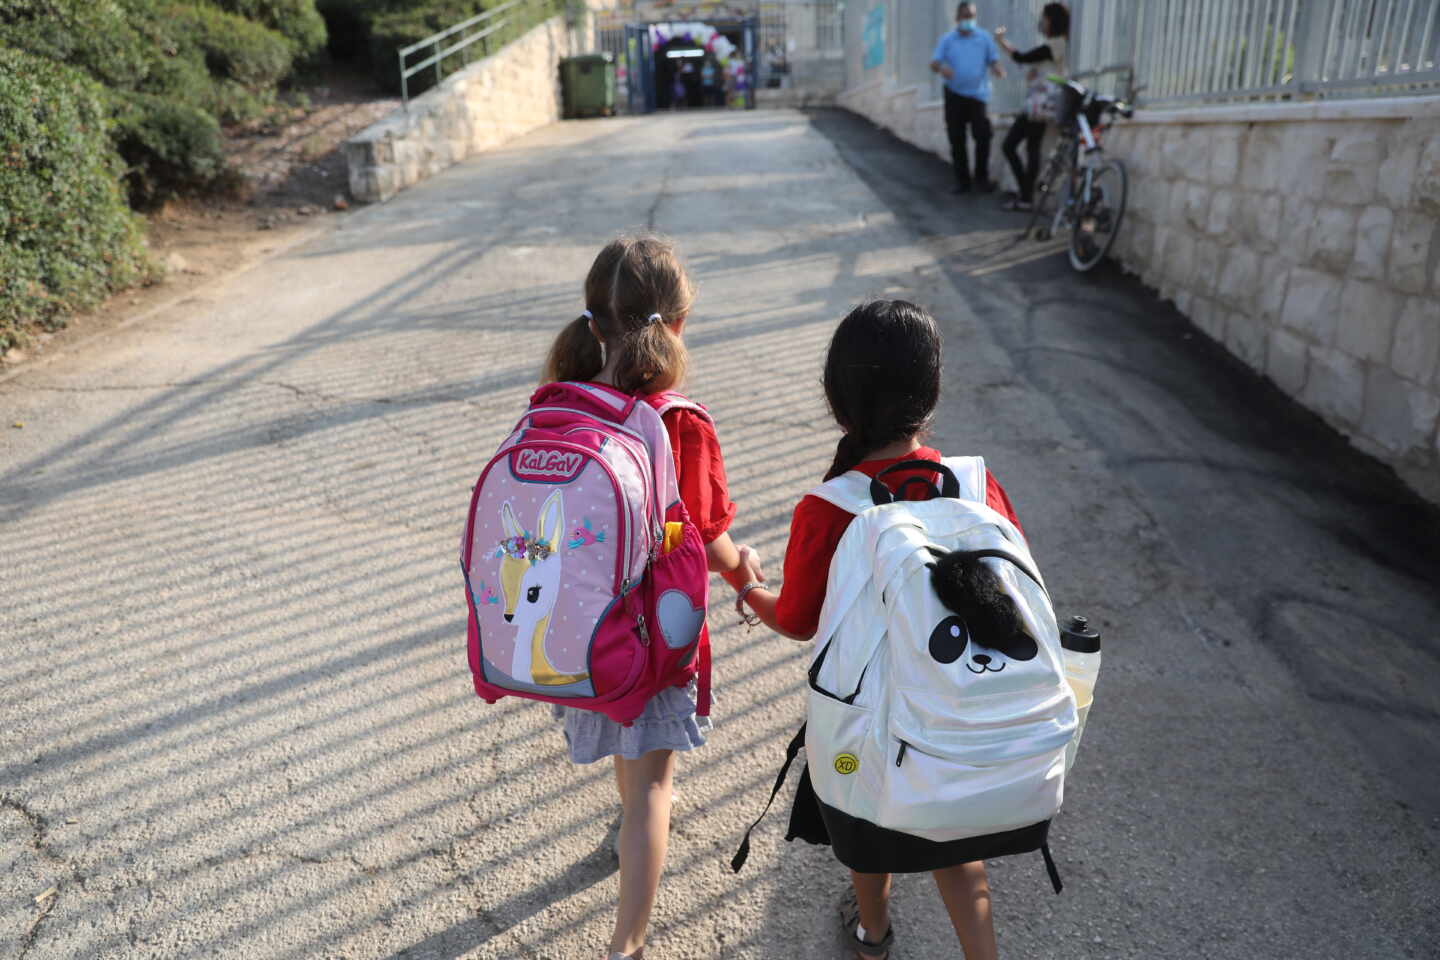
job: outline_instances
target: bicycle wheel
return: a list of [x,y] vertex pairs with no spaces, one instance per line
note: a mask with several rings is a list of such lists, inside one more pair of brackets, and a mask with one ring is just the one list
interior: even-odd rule
[[1118,159],[1107,159],[1103,164],[1093,170],[1089,199],[1077,198],[1072,224],[1069,257],[1072,267],[1078,272],[1088,272],[1098,265],[1112,247],[1122,221],[1126,204],[1128,184],[1124,164]]

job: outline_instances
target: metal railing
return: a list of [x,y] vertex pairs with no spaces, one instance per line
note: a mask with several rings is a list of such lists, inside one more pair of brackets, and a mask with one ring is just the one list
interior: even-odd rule
[[[1440,0],[1072,0],[1068,71],[1079,74],[1118,64],[1133,64],[1139,104],[1150,107],[1431,94],[1440,94]],[[881,80],[900,87],[916,85],[938,98],[941,86],[928,73],[928,60],[937,36],[953,26],[955,0],[852,0],[843,7],[848,87],[855,89]],[[1034,26],[1044,0],[980,0],[981,23],[987,28],[1007,24],[1011,42],[1024,49],[1040,41]],[[1023,100],[1025,70],[1010,69],[1010,79],[994,82],[991,109],[999,114],[1018,110]],[[883,59],[862,44],[867,23],[877,17],[884,26]],[[1102,92],[1125,96],[1131,94],[1122,71],[1109,71],[1097,81]]]
[[[564,9],[564,3],[553,0],[508,0],[480,14],[407,46],[397,51],[403,104],[408,111],[410,78],[433,66],[435,85],[443,80],[442,61],[456,54],[462,54],[465,65],[469,63],[471,46],[481,42],[481,57],[487,56],[490,51],[490,39],[516,21],[511,12],[554,15]],[[406,64],[412,54],[429,50],[430,55],[414,64]],[[442,49],[441,44],[458,36],[460,38]]]
[[[1081,31],[1077,46],[1084,61],[1131,59],[1146,88],[1141,102],[1149,106],[1440,92],[1440,0],[1090,0],[1077,4]],[[1113,56],[1128,44],[1133,58]]]

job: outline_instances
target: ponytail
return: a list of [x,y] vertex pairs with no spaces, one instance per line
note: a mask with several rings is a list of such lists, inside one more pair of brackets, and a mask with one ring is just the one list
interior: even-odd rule
[[604,247],[592,265],[585,282],[586,313],[566,326],[553,343],[543,370],[543,382],[593,380],[602,373],[608,352],[616,386],[627,393],[658,392],[676,387],[684,378],[689,360],[684,346],[673,326],[689,314],[694,290],[672,244],[658,236],[621,236]]
[[658,315],[652,315],[653,319],[645,321],[641,327],[627,332],[619,343],[614,375],[617,387],[628,393],[655,393],[670,389],[683,381],[688,364],[688,354],[679,338]]
[[853,469],[863,462],[870,451],[866,444],[853,433],[846,433],[839,440],[834,458],[831,465],[823,479],[827,481],[843,474]]
[[612,362],[616,386],[628,393],[654,393],[675,387],[683,381],[688,365],[688,353],[672,326],[688,314],[693,300],[693,287],[671,243],[653,236],[620,238],[620,252],[610,277],[608,305],[603,321],[598,321],[608,349],[616,351]]
[[555,339],[547,356],[542,374],[542,383],[562,381],[587,381],[595,378],[602,370],[603,360],[600,343],[591,331],[589,318],[580,316],[566,326]]

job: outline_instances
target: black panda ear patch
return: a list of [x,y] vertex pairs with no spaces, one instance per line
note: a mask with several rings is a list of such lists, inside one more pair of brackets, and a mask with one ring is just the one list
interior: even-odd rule
[[998,576],[984,564],[961,553],[952,553],[942,555],[930,568],[932,584],[942,604],[965,621],[972,641],[979,645],[1000,651],[1013,660],[1023,661],[1033,659],[1038,652],[1038,645],[1026,628],[1013,600],[1005,590]]

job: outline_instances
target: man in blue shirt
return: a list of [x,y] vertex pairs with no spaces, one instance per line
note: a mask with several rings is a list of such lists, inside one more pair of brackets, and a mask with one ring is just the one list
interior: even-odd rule
[[966,132],[968,127],[975,140],[976,153],[974,186],[985,193],[995,189],[988,175],[992,128],[986,111],[991,91],[990,74],[1003,79],[1004,71],[999,62],[999,50],[989,33],[979,29],[975,4],[964,1],[957,8],[957,29],[946,33],[938,40],[930,66],[945,79],[945,119],[956,180],[955,193],[968,193],[973,187],[967,152]]

